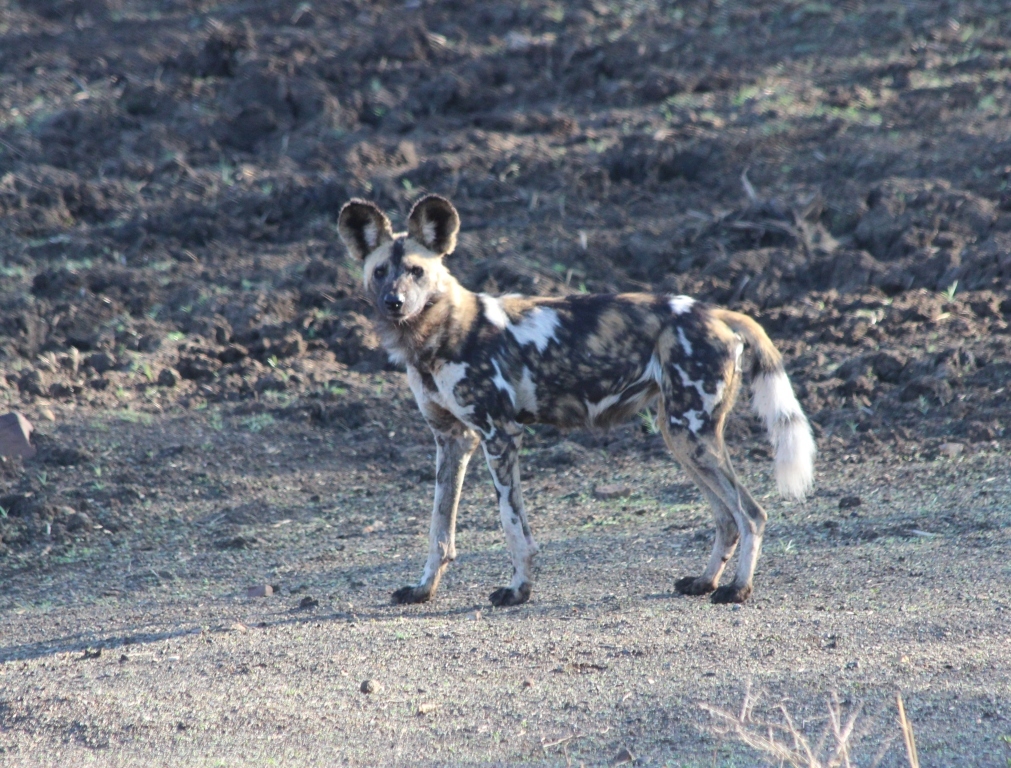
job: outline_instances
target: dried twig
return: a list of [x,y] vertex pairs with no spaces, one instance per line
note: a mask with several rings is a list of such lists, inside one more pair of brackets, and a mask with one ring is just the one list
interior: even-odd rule
[[919,768],[919,764],[912,727],[906,716],[901,694],[897,693],[896,697],[899,717],[899,722],[903,737],[910,766],[910,768]]
[[[777,707],[780,717],[778,722],[755,719],[753,711],[756,700],[749,684],[739,713],[735,714],[705,704],[699,705],[720,722],[715,731],[722,736],[732,735],[745,744],[765,754],[772,762],[796,768],[853,768],[853,744],[857,738],[857,723],[863,709],[859,703],[845,714],[837,696],[833,693],[827,704],[828,718],[817,742],[813,745],[782,703]],[[899,699],[900,722],[910,758],[910,768],[919,768],[912,739],[912,732]],[[894,739],[885,737],[880,752],[870,765],[878,765]]]
[[759,201],[757,194],[747,175],[748,168],[745,168],[742,172],[740,178],[742,185],[751,205],[758,205]]

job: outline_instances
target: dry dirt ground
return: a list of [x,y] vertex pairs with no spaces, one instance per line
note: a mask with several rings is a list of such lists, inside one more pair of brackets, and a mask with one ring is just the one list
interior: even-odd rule
[[[818,738],[834,693],[845,714],[860,708],[858,764],[907,765],[896,722],[895,693],[902,692],[924,766],[1006,766],[1011,758],[1011,485],[1008,380],[1011,376],[1011,11],[1004,2],[620,2],[199,2],[192,0],[0,0],[0,412],[19,409],[38,425],[36,458],[0,460],[0,763],[14,765],[607,764],[753,766],[775,761],[726,734],[701,704],[738,711],[750,685],[757,722],[784,704],[799,729]],[[816,493],[802,504],[774,497],[764,436],[742,406],[729,434],[742,476],[772,514],[753,599],[736,608],[672,594],[674,579],[701,569],[712,532],[707,508],[643,419],[604,435],[533,428],[525,441],[527,498],[542,553],[531,603],[492,610],[486,596],[509,575],[489,481],[475,464],[465,486],[458,557],[432,605],[394,608],[388,594],[421,573],[435,453],[400,372],[387,364],[336,238],[334,214],[350,195],[369,196],[391,211],[396,225],[424,190],[452,197],[465,229],[450,266],[472,289],[548,293],[645,289],[685,292],[755,314],[781,348],[820,445]],[[599,485],[624,485],[620,498],[598,499]]]

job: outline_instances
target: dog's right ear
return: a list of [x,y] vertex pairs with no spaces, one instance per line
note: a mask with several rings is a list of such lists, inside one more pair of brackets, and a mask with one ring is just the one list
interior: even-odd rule
[[393,239],[391,223],[384,213],[373,203],[359,199],[352,199],[341,208],[338,221],[338,231],[341,239],[351,255],[358,260],[365,260],[368,255],[382,244]]

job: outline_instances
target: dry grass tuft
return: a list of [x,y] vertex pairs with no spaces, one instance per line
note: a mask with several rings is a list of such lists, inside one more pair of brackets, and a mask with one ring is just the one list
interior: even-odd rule
[[[815,742],[805,734],[804,724],[798,725],[783,702],[773,708],[770,717],[756,717],[754,711],[759,698],[753,694],[749,683],[740,711],[736,714],[705,704],[699,705],[715,719],[714,732],[723,737],[733,737],[767,756],[771,762],[781,767],[790,766],[796,768],[851,768],[855,745],[876,730],[877,716],[858,722],[864,706],[858,703],[845,712],[836,694],[832,694],[827,703],[827,717]],[[899,728],[903,739],[910,768],[920,768],[911,725],[906,717],[901,695],[897,695]],[[878,766],[897,738],[895,733],[874,733],[878,748],[869,766]]]

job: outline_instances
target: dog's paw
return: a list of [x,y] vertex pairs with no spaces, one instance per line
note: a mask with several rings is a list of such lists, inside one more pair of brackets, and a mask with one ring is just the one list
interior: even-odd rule
[[680,578],[675,584],[675,589],[682,594],[695,596],[704,595],[714,591],[715,587],[712,583],[704,581],[698,577],[689,577]]
[[392,594],[391,599],[393,604],[411,604],[427,602],[431,599],[432,594],[430,588],[419,586],[406,586],[397,590]]
[[496,590],[489,596],[490,602],[495,606],[499,607],[517,605],[524,603],[529,600],[532,588],[532,584],[524,583],[519,588],[503,587]]
[[732,584],[730,585],[721,587],[715,590],[710,598],[713,603],[719,604],[742,603],[746,601],[752,592],[752,585],[739,586]]

